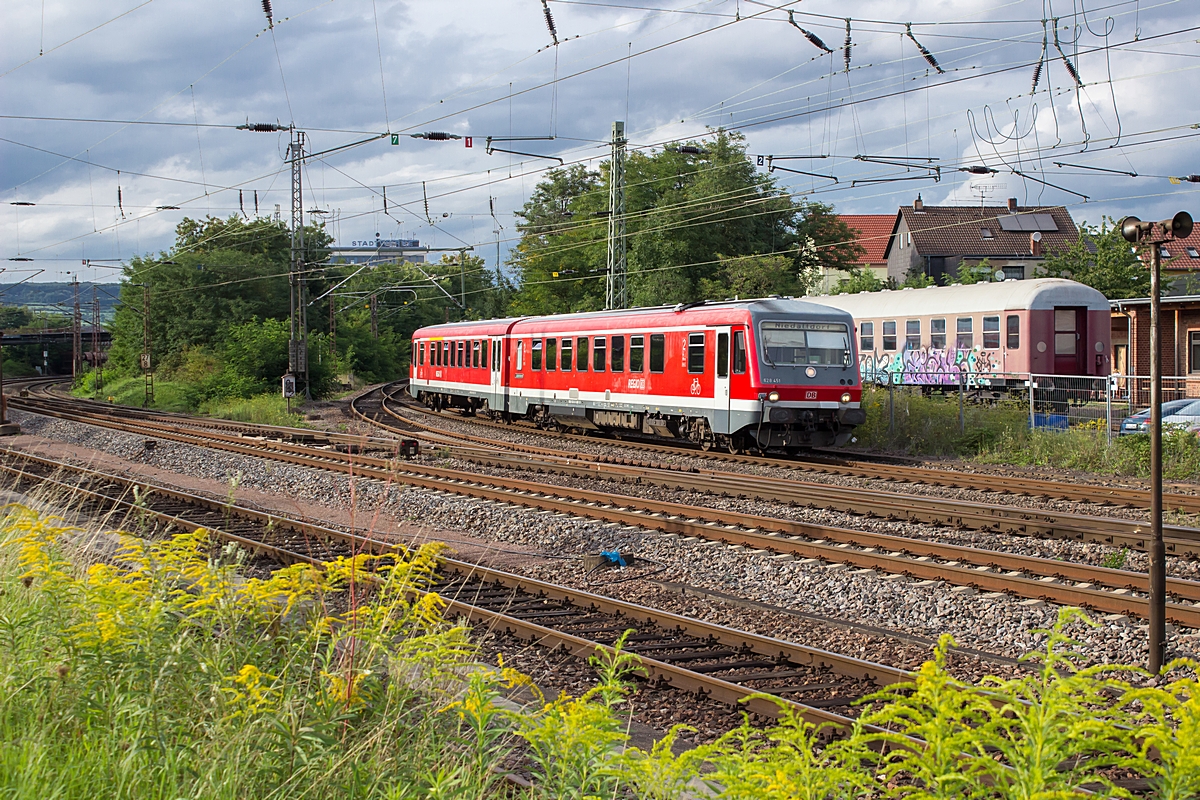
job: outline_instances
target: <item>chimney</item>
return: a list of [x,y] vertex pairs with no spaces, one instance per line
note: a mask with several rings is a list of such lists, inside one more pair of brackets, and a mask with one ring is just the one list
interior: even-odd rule
[[1018,209],[1018,203],[1017,198],[1013,197],[1009,197],[1007,201],[1007,208],[1010,213],[1016,213]]
[[1037,257],[1042,255],[1042,248],[1041,244],[1042,236],[1042,232],[1034,232],[1030,234],[1029,253],[1030,251],[1031,256]]
[[914,211],[923,211],[923,202],[922,198],[919,193],[918,196],[914,202],[913,207]]

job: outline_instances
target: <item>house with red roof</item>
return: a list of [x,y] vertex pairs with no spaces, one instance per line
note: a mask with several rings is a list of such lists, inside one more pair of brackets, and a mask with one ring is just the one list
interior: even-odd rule
[[[864,252],[856,266],[863,269],[870,269],[883,281],[887,281],[887,259],[885,254],[895,221],[895,214],[865,214],[861,215],[839,214],[838,218],[850,228],[858,244],[863,248]],[[821,279],[813,289],[812,294],[828,294],[839,280],[850,276],[846,272],[828,267],[822,267]]]

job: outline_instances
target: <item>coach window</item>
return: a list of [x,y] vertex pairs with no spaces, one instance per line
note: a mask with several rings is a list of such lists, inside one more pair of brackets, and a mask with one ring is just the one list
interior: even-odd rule
[[479,368],[481,365],[480,355],[481,357],[481,343],[477,340],[472,341],[472,368]]
[[888,351],[895,351],[897,348],[897,323],[894,321],[883,321],[883,350]]
[[689,374],[703,374],[705,371],[705,333],[700,333],[690,333],[688,340],[688,355],[687,360]]
[[665,362],[665,334],[651,334],[650,339],[650,347],[649,364],[651,373],[663,373]]
[[541,339],[535,339],[532,341],[531,354],[531,369],[534,371],[540,371],[542,368],[542,350],[543,344]]
[[611,372],[617,373],[624,371],[625,361],[625,336],[612,336]]
[[491,352],[492,356],[491,360],[492,364],[492,371],[500,372],[501,350],[498,342],[496,345],[492,346]]
[[425,356],[426,346],[424,342],[419,344],[418,351],[418,364],[422,366],[425,364]]
[[983,347],[986,349],[998,349],[1000,346],[1000,316],[985,316],[983,319]]
[[489,343],[489,339],[484,339],[481,343],[482,348],[481,353],[481,366],[486,367],[488,363]]
[[1008,349],[1019,349],[1020,345],[1020,320],[1018,315],[1008,315],[1006,320],[1007,330],[1007,340],[1006,345]]
[[606,364],[607,344],[605,337],[596,337],[593,342],[593,370],[597,372],[604,372]]
[[577,341],[576,364],[576,370],[582,372],[588,371],[588,337],[578,337]]
[[561,341],[561,347],[560,351],[561,357],[560,365],[562,371],[570,371],[572,368],[572,340],[569,338],[563,338]]
[[644,353],[644,336],[630,336],[629,371],[632,373],[639,373],[643,371]]
[[521,372],[523,369],[524,342],[518,339],[516,351],[516,368],[517,372]]
[[464,362],[465,342],[461,341],[456,341],[456,351],[455,366],[462,368]]
[[862,322],[860,325],[860,350],[866,352],[874,352],[874,322]]
[[930,336],[930,348],[936,350],[942,350],[946,349],[946,318],[931,319]]
[[452,342],[447,341],[443,343],[442,350],[442,365],[448,367],[453,365],[453,355]]
[[729,364],[729,334],[723,332],[718,334],[717,341],[717,376],[723,378],[728,376]]
[[734,332],[733,359],[733,370],[734,374],[742,374],[746,373],[747,356],[745,340],[745,331],[739,330]]
[[921,348],[921,324],[920,320],[906,320],[906,340],[905,349],[910,350],[915,350]]
[[553,338],[547,338],[545,342],[545,366],[547,371],[555,371],[557,366],[556,362],[557,354],[557,340]]
[[973,349],[973,318],[957,318],[957,335],[956,348],[962,350],[968,350]]

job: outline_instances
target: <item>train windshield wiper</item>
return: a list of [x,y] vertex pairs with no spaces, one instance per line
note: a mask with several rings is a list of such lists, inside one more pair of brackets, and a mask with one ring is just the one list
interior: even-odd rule
[[773,368],[778,369],[778,365],[776,365],[769,355],[768,347],[764,346],[762,352],[763,357]]

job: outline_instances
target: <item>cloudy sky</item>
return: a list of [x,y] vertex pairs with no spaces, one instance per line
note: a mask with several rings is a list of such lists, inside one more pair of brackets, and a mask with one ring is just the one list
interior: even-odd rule
[[[855,2],[848,0],[550,0],[558,43],[555,47],[540,0],[271,0],[272,28],[260,0],[115,0],[105,3],[5,0],[0,39],[0,251],[8,271],[3,279],[64,280],[88,258],[81,279],[110,279],[120,259],[166,248],[181,217],[243,213],[288,213],[287,134],[237,130],[245,122],[293,123],[306,132],[310,153],[350,146],[306,163],[305,210],[318,209],[340,243],[381,235],[415,238],[432,247],[473,246],[492,263],[514,238],[514,215],[553,160],[485,151],[485,137],[546,137],[496,146],[598,166],[614,120],[626,120],[630,147],[657,148],[723,126],[742,131],[756,156],[821,156],[773,163],[835,179],[775,171],[780,186],[849,213],[891,213],[921,192],[926,203],[1000,203],[1014,195],[1023,204],[1065,204],[1076,219],[1097,222],[1105,215],[1162,218],[1184,208],[1200,217],[1200,184],[1168,180],[1200,172],[1200,4],[1193,0],[899,0]],[[474,140],[425,141],[407,134],[441,130]],[[984,176],[959,171],[972,166],[997,170]]]

